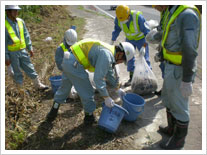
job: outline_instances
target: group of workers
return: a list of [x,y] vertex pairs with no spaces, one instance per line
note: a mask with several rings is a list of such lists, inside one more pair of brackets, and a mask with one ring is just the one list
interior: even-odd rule
[[[135,66],[135,48],[144,56],[147,63],[152,70],[149,58],[149,48],[147,44],[154,43],[152,40],[159,42],[159,53],[154,56],[155,62],[161,62],[164,82],[163,87],[161,92],[162,102],[166,107],[168,126],[164,127],[160,126],[159,131],[169,136],[169,140],[161,142],[160,147],[164,149],[180,149],[184,146],[185,138],[187,134],[190,117],[189,110],[189,97],[192,93],[192,85],[194,81],[196,70],[196,61],[199,38],[201,20],[199,11],[195,6],[179,5],[153,5],[152,7],[161,12],[160,25],[156,27],[157,33],[151,36],[149,40],[145,39],[151,32],[146,25],[142,12],[131,10],[128,6],[120,5],[116,9],[116,17],[114,21],[115,26],[112,35],[111,43],[106,43],[99,40],[89,39],[84,39],[77,42],[77,32],[73,29],[69,29],[65,32],[63,41],[56,50],[55,59],[58,69],[62,71],[62,83],[54,96],[54,103],[46,117],[48,121],[53,121],[57,116],[60,105],[65,102],[73,86],[79,95],[85,113],[84,122],[87,125],[93,124],[95,120],[94,112],[96,108],[96,104],[94,98],[94,90],[89,79],[88,71],[94,72],[94,81],[96,89],[103,98],[105,105],[111,108],[114,106],[115,102],[110,96],[107,90],[106,79],[114,89],[121,99],[125,94],[124,90],[120,87],[120,82],[115,69],[115,64],[126,63],[129,74],[129,81],[125,83],[125,86],[130,86]],[[21,9],[18,5],[8,5],[6,8],[6,18],[5,22],[6,28],[5,43],[6,47],[5,56],[5,62],[11,72],[13,68],[13,78],[18,87],[22,87],[23,77],[20,69],[24,70],[29,77],[34,80],[35,86],[39,89],[48,89],[48,87],[41,83],[35,70],[30,60],[30,56],[33,56],[32,46],[29,34],[23,20],[17,17],[17,11]],[[122,30],[125,34],[127,40],[116,45],[113,45]],[[26,49],[30,52],[29,56]]]

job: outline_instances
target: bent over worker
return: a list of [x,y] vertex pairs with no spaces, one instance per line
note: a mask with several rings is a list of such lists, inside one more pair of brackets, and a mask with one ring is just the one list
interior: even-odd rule
[[94,90],[90,82],[88,74],[86,71],[94,72],[94,80],[96,87],[96,89],[104,99],[106,106],[110,107],[114,107],[114,100],[110,97],[108,92],[106,88],[106,83],[105,78],[109,82],[111,86],[115,88],[117,93],[121,96],[125,94],[123,90],[119,88],[119,79],[116,75],[115,70],[114,72],[115,65],[121,63],[130,61],[134,56],[134,47],[129,43],[123,42],[116,46],[110,45],[101,41],[97,40],[88,39],[84,39],[71,46],[72,53],[66,52],[65,53],[62,66],[63,72],[67,78],[67,85],[61,86],[62,89],[58,89],[55,95],[54,99],[54,103],[50,111],[47,116],[48,121],[53,121],[57,115],[60,104],[63,103],[71,89],[72,86],[74,86],[80,96],[83,107],[85,113],[84,124],[92,124],[95,120],[93,113],[96,107],[94,99]]
[[[131,9],[127,6],[125,5],[119,5],[116,9],[116,17],[114,21],[114,30],[112,33],[112,39],[111,44],[113,44],[116,40],[122,30],[125,34],[126,38],[126,42],[129,42],[136,48],[141,52],[139,53],[143,53],[145,59],[150,68],[151,68],[149,57],[149,49],[148,45],[145,40],[145,36],[147,35],[150,30],[145,26],[145,20],[142,14],[142,12],[133,10],[129,10]],[[125,83],[125,85],[126,87],[131,85],[131,81],[133,76],[133,74],[135,67],[135,58],[132,59],[132,60],[128,62],[127,66],[127,70],[129,73],[129,81]]]
[[[30,60],[31,55],[31,58],[33,56],[33,52],[32,43],[30,39],[30,36],[28,31],[23,20],[19,18],[17,18],[18,14],[18,10],[22,9],[17,5],[6,5],[5,8],[6,12],[5,27],[5,60],[6,66],[10,66],[11,64],[14,73],[13,77],[17,87],[21,89],[23,85],[23,76],[21,70],[21,69],[32,79],[35,86],[38,89],[44,90],[49,88],[50,87],[46,86],[40,82],[38,75],[35,70],[33,65]],[[29,56],[27,50],[26,52],[26,48],[29,51],[30,55],[30,56]]]
[[186,137],[188,132],[188,127],[190,119],[189,106],[189,98],[193,91],[193,84],[196,72],[197,61],[196,60],[197,54],[198,56],[197,49],[199,44],[200,26],[200,13],[198,9],[194,6],[182,5],[171,5],[167,6],[160,6],[164,10],[168,9],[169,11],[166,22],[165,21],[164,26],[161,44],[162,48],[163,58],[165,62],[165,73],[163,87],[161,95],[163,104],[165,105],[167,114],[168,126],[164,127],[160,126],[159,131],[171,137],[166,141],[161,142],[160,146],[165,149],[180,149],[184,146]]

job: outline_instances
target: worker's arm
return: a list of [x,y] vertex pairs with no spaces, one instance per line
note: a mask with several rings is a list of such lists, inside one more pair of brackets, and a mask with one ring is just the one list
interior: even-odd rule
[[115,18],[114,23],[114,31],[112,33],[112,41],[116,41],[117,38],[122,30],[121,29],[118,24],[118,22],[117,18]]
[[144,23],[145,23],[145,20],[143,15],[141,13],[138,18],[138,22],[140,29],[140,31],[144,33],[145,37],[149,32],[150,30],[146,27]]
[[25,39],[26,47],[28,51],[33,51],[32,45],[32,41],[31,41],[29,32],[28,31],[24,22],[23,20],[24,35]]
[[5,27],[5,62],[7,66],[10,65],[11,61],[10,63],[10,60],[8,48],[8,43],[9,35],[7,30]]
[[197,51],[198,44],[198,40],[200,28],[200,22],[198,16],[193,12],[194,13],[189,13],[193,11],[194,10],[188,9],[185,11],[184,11],[178,19],[178,25],[180,28],[178,29],[180,36],[179,34],[181,41],[182,60],[183,72],[183,79],[181,79],[185,82],[192,82],[194,77],[194,73],[196,72],[196,58],[198,54]]
[[110,67],[108,72],[106,76],[107,83],[113,88],[118,88],[119,84],[119,75],[115,73],[118,72],[114,70],[117,68],[112,69],[114,68]]
[[62,70],[62,65],[61,67],[64,55],[64,52],[60,46],[59,46],[56,51],[55,56],[55,60],[57,67],[61,72]]
[[108,72],[112,66],[113,58],[114,60],[113,56],[110,51],[109,51],[105,49],[101,49],[99,53],[98,58],[96,61],[94,76],[94,80],[96,87],[96,88],[99,92],[102,97],[107,97],[109,96],[108,92],[106,88],[106,85],[105,78],[108,73]]

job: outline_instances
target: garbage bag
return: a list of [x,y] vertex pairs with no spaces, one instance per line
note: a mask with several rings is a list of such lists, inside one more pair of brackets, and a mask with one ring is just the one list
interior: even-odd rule
[[133,74],[131,87],[132,91],[133,92],[140,95],[145,95],[149,94],[153,92],[157,89],[158,85],[157,79],[152,71],[146,62],[143,55],[139,55],[139,56],[135,63],[135,67],[134,74]]
[[159,22],[156,20],[152,20],[152,19],[148,21],[145,21],[144,26],[145,24],[145,27],[149,29],[150,30],[151,30],[159,26]]
[[86,72],[87,72],[89,76],[89,80],[94,90],[95,89],[96,89],[95,83],[93,79],[94,77],[94,72],[90,72],[86,70]]
[[79,97],[79,96],[77,92],[74,87],[74,85],[71,89],[71,91],[69,95],[69,98],[74,99],[78,99]]

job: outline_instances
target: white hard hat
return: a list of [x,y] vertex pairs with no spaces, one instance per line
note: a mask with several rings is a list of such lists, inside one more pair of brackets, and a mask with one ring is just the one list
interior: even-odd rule
[[120,44],[122,48],[123,46],[124,53],[125,51],[126,58],[126,62],[130,61],[134,56],[135,52],[134,46],[130,43],[128,42],[121,42]]
[[77,42],[77,35],[76,31],[72,29],[68,29],[65,33],[64,37],[66,42],[68,45],[72,45]]
[[17,5],[6,5],[5,8],[5,10],[20,10],[21,8]]

